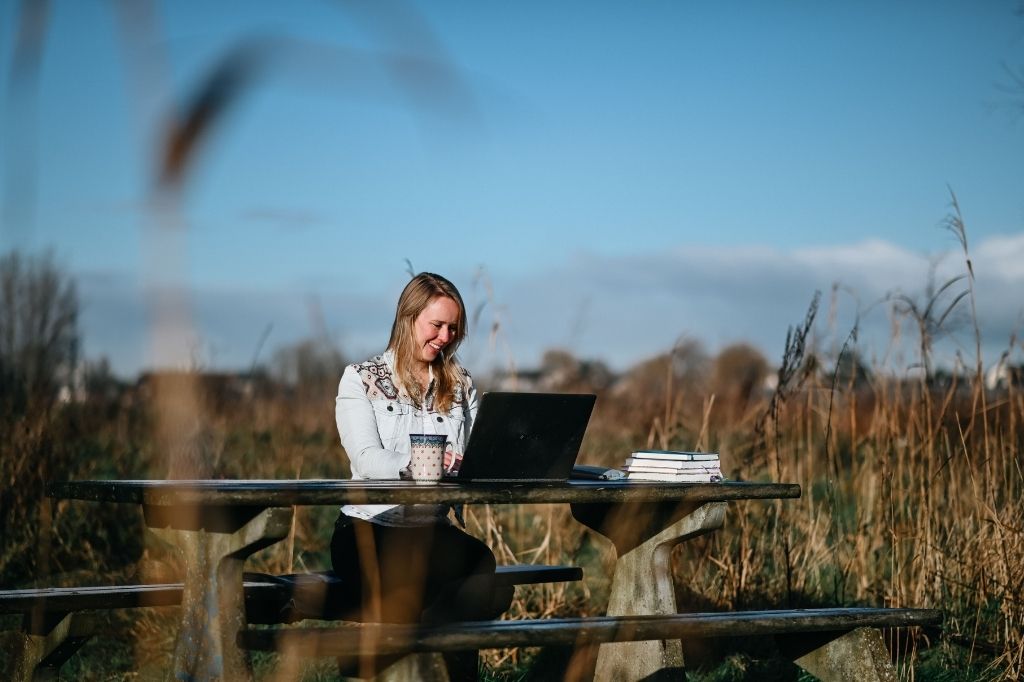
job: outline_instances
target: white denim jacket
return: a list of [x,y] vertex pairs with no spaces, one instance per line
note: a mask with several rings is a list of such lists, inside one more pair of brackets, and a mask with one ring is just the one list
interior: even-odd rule
[[[376,479],[398,479],[400,470],[408,466],[410,459],[410,433],[444,433],[448,439],[447,447],[458,457],[462,456],[477,410],[477,394],[468,372],[463,368],[464,386],[456,389],[455,399],[448,414],[437,412],[434,403],[434,385],[432,374],[425,401],[413,401],[394,379],[394,357],[391,350],[364,362],[346,367],[340,382],[336,405],[336,419],[342,445],[349,459],[353,480]],[[446,514],[447,505],[346,505],[341,509],[345,515],[387,525],[421,525],[435,522]],[[416,403],[426,403],[423,409]]]

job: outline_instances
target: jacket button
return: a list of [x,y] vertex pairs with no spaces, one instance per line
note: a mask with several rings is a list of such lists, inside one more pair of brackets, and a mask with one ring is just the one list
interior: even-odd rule
[[443,420],[441,416],[439,416],[436,418],[438,423],[443,423]]
[[387,407],[387,409],[389,412],[393,412],[394,411],[394,407],[393,406],[389,404]]

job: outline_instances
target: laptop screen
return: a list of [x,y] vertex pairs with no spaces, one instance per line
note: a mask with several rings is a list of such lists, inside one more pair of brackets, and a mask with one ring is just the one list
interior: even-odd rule
[[593,394],[554,394],[490,392],[483,395],[458,475],[460,481],[485,480],[568,480],[577,457],[596,398]]

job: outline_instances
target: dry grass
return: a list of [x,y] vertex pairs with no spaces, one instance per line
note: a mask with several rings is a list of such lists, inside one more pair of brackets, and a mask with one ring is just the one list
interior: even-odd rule
[[[677,548],[673,560],[682,610],[855,604],[941,608],[947,615],[941,639],[948,670],[971,666],[994,679],[1024,678],[1024,477],[1021,472],[1024,396],[1014,387],[987,393],[979,368],[940,386],[920,378],[902,379],[881,368],[866,376],[822,372],[812,360],[811,313],[791,334],[779,389],[767,395],[746,379],[730,382],[728,371],[701,371],[692,343],[644,365],[601,394],[582,453],[587,462],[617,466],[636,445],[718,450],[729,478],[797,482],[803,487],[801,500],[732,504],[724,530]],[[156,444],[153,401],[127,392],[118,398],[33,410],[3,418],[0,571],[4,586],[173,579],[181,571],[175,556],[145,537],[137,509],[63,501],[51,507],[41,495],[46,481],[67,478],[164,477],[170,465]],[[256,478],[347,477],[333,422],[333,380],[326,380],[320,390],[258,390],[225,400],[199,383],[202,419],[188,452],[213,476]],[[520,590],[508,618],[602,612],[607,595],[611,549],[572,521],[565,507],[483,508],[467,510],[468,528],[491,545],[500,563],[579,563],[588,576],[582,585],[545,585]],[[284,571],[326,568],[333,509],[298,509],[293,537],[256,555],[252,563],[257,570]],[[154,610],[111,619],[130,644],[126,662],[104,653],[90,665],[158,670],[171,645],[174,615]],[[907,680],[922,648],[941,644],[936,631],[890,640]],[[494,670],[518,669],[534,652],[493,652],[487,660]],[[854,333],[843,346],[846,353],[854,346]]]

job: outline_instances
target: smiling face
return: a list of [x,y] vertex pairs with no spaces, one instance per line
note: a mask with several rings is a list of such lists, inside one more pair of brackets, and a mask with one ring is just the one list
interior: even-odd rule
[[414,321],[414,332],[416,347],[415,351],[417,360],[426,364],[432,363],[443,349],[451,343],[459,338],[460,314],[460,307],[453,299],[445,296],[438,296],[431,300]]

